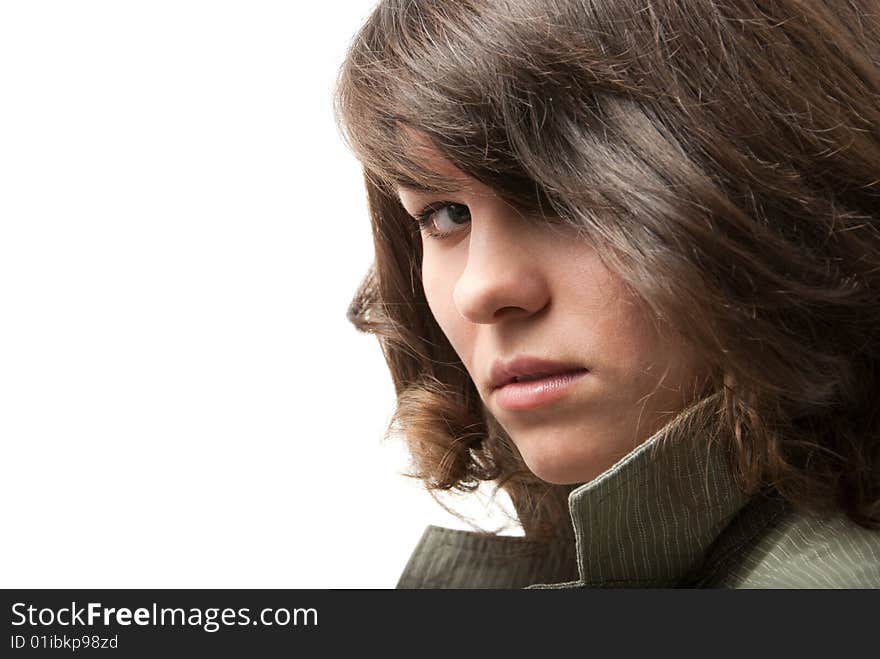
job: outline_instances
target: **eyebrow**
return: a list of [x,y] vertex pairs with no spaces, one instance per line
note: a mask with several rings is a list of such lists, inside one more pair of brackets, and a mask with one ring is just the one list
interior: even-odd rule
[[426,194],[430,195],[435,194],[447,194],[458,189],[458,188],[445,189],[431,186],[415,182],[411,183],[396,183],[394,187],[396,196],[400,199],[400,192],[403,190],[417,194]]

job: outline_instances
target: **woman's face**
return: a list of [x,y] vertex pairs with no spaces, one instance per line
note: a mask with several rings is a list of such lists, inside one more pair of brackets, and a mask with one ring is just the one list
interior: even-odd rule
[[683,342],[661,338],[639,302],[601,260],[597,251],[575,235],[575,229],[522,216],[488,188],[464,175],[432,152],[425,153],[430,168],[458,182],[456,192],[438,195],[408,188],[398,188],[401,203],[410,215],[423,218],[422,237],[423,250],[422,273],[425,295],[435,318],[468,371],[486,407],[508,433],[530,469],[541,479],[557,484],[585,482],[593,479],[646,439],[695,398],[702,375]]

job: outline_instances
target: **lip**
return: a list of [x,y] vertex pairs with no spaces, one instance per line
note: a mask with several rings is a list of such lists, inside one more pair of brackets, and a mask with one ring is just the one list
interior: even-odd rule
[[[567,395],[579,379],[590,371],[580,364],[550,361],[529,357],[518,357],[508,362],[499,360],[494,363],[491,370],[490,381],[491,394],[496,402],[502,409],[513,411],[531,409],[549,404]],[[533,376],[541,374],[542,377],[521,382],[514,381],[516,378]]]

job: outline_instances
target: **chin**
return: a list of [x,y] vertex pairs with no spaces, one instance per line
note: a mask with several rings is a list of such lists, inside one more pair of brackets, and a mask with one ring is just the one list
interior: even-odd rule
[[583,456],[574,457],[556,454],[552,455],[543,454],[537,455],[527,455],[523,453],[523,458],[530,471],[541,480],[551,484],[564,485],[584,483],[592,480],[612,466],[613,462],[605,463],[607,461],[585,460]]

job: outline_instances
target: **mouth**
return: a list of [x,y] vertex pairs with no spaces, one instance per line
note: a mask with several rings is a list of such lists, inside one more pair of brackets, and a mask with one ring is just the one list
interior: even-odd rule
[[518,357],[508,362],[496,361],[493,365],[490,376],[490,390],[494,391],[515,384],[552,380],[561,376],[586,373],[588,369],[581,365],[571,363],[555,362],[528,357]]
[[523,376],[514,376],[510,382],[501,386],[505,386],[512,384],[526,382],[531,382],[539,380],[549,379],[580,372],[586,372],[586,369],[573,369],[575,370],[555,373],[540,373]]
[[508,362],[497,361],[493,366],[490,381],[491,395],[500,408],[510,411],[525,410],[547,405],[565,396],[571,391],[578,380],[589,373],[589,369],[581,365],[558,362],[550,362],[533,358],[521,357]]

